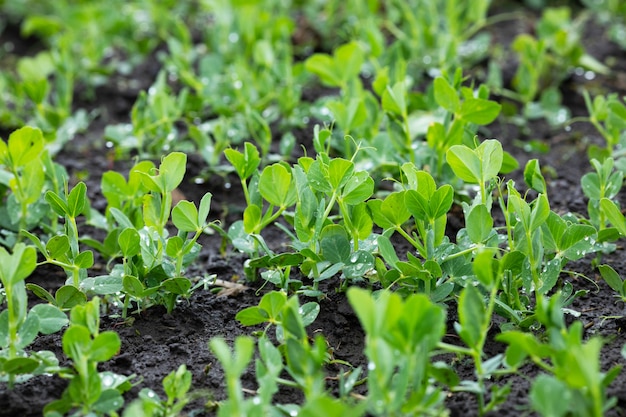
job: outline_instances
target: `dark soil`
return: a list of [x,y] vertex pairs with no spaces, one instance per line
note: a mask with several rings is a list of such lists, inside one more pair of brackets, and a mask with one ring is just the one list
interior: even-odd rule
[[[162,395],[161,380],[183,363],[193,374],[193,387],[201,396],[187,407],[187,411],[197,410],[200,417],[214,415],[214,411],[204,404],[225,398],[224,376],[219,364],[206,345],[212,337],[220,336],[231,342],[239,335],[250,335],[255,329],[242,327],[235,319],[235,314],[245,307],[257,304],[261,295],[271,289],[271,285],[248,283],[249,289],[235,294],[220,295],[208,290],[200,290],[169,314],[162,307],[154,307],[136,316],[130,325],[104,315],[101,330],[115,330],[121,336],[122,346],[119,354],[100,368],[125,375],[137,374],[139,383],[126,396],[128,402],[136,397],[140,389],[148,386]],[[553,129],[543,121],[532,121],[525,131],[505,122],[490,126],[488,136],[498,138],[523,166],[530,158],[539,158],[542,167],[554,168],[546,172],[552,209],[561,213],[570,211],[586,216],[586,201],[580,188],[580,177],[590,170],[586,149],[590,143],[601,143],[600,137],[589,124],[577,123],[567,129]],[[75,139],[57,156],[56,161],[65,166],[73,177],[88,175],[86,181],[93,207],[103,209],[105,204],[99,192],[101,174],[109,169],[128,170],[128,163],[114,161],[107,155],[102,138],[105,125],[126,121],[135,98],[119,90],[119,83],[114,80],[96,90],[96,101],[81,106],[102,109],[89,131]],[[625,364],[620,350],[626,343],[626,312],[624,306],[593,269],[590,257],[568,266],[579,275],[561,277],[578,289],[589,289],[588,295],[575,301],[572,308],[579,312],[588,336],[602,336],[606,343],[602,352],[602,367],[605,371],[617,364]],[[366,368],[363,331],[344,294],[334,291],[339,286],[328,283],[327,298],[320,301],[321,312],[318,318],[308,329],[311,334],[321,333],[325,336],[336,358]],[[574,74],[562,87],[563,101],[575,115],[587,115],[580,91],[584,87],[596,91],[626,93],[626,58],[623,51],[603,38],[601,28],[593,27],[589,30],[598,36],[586,37],[590,50],[601,62],[613,57],[612,75],[608,77],[597,76],[592,82]],[[195,184],[191,179],[205,170],[201,158],[190,155],[187,178],[180,190],[185,197],[197,201],[207,192],[213,193],[212,216],[228,224],[240,216],[244,206],[243,195],[237,186],[238,182],[216,175],[203,184]],[[10,390],[0,384],[0,416],[39,416],[47,403],[60,397],[67,383],[56,376],[38,376]],[[201,255],[187,275],[192,278],[215,273],[219,279],[242,282],[244,258],[229,247],[224,255],[221,251],[222,239],[217,235],[203,236]],[[528,395],[530,383],[539,370],[530,365],[523,368],[523,373],[494,383],[512,382],[512,389],[507,401],[491,416],[511,416],[529,414]],[[471,394],[450,393],[446,402],[453,416],[477,416],[477,402]],[[63,272],[51,267],[37,269],[29,280],[50,289],[58,288],[66,280]],[[626,371],[608,387],[609,396],[618,396],[618,407],[610,412],[611,416],[624,415],[626,406]],[[52,350],[63,363],[67,363],[61,348],[61,334],[39,337],[31,348]],[[626,271],[626,258],[622,246],[602,259],[623,275]],[[515,31],[525,29],[524,25],[499,24],[492,29],[499,39],[511,39]],[[141,81],[141,86],[149,86],[156,72],[148,66],[136,69],[132,77]],[[278,403],[296,403],[302,400],[300,393],[285,388],[274,397]],[[536,138],[549,145],[549,153],[525,152],[523,144]],[[504,352],[505,346],[490,338],[485,348],[485,355],[492,356]],[[265,237],[271,247],[280,248],[285,242],[284,236],[275,230]],[[472,364],[460,362],[456,370],[463,379],[474,379]],[[244,389],[256,389],[252,366],[244,376]],[[299,133],[302,143],[309,144],[312,125]],[[522,187],[521,171],[509,175]],[[447,341],[454,343],[454,329],[449,327]],[[450,323],[454,322],[454,306],[449,306]],[[336,375],[341,369],[328,368],[329,376]],[[456,219],[456,224],[462,224],[462,219]]]

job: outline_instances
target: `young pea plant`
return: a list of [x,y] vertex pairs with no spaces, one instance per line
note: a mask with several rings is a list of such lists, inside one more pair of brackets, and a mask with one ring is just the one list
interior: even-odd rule
[[179,416],[182,411],[192,398],[189,392],[192,382],[192,375],[184,363],[163,379],[162,385],[167,398],[163,401],[156,392],[149,388],[142,389],[139,394],[139,398],[131,403],[124,411],[123,417],[154,417],[158,416],[167,417],[174,417]]
[[607,230],[607,214],[601,204],[602,199],[614,200],[621,189],[623,185],[624,172],[618,170],[614,170],[614,159],[609,157],[602,162],[595,159],[591,159],[591,164],[596,171],[587,173],[581,178],[581,185],[583,192],[588,199],[588,213],[591,224],[597,228],[599,235],[603,236],[608,234],[609,239],[612,231]]
[[377,416],[437,415],[444,410],[445,393],[435,384],[435,379],[448,375],[447,381],[457,376],[448,369],[437,369],[429,362],[445,332],[445,312],[442,306],[432,303],[425,294],[413,294],[403,300],[400,295],[385,290],[375,297],[366,290],[353,287],[347,291],[347,296],[363,327],[366,337],[365,353],[368,359],[368,370],[367,379],[368,393],[365,399],[367,410],[370,414]]
[[[237,249],[255,256],[260,256],[258,241],[253,237],[259,235],[261,231],[278,219],[284,211],[295,203],[296,195],[291,170],[279,163],[266,166],[259,175],[258,168],[261,162],[257,148],[246,141],[243,152],[233,149],[227,149],[224,154],[234,168],[240,179],[247,206],[244,212],[243,220],[232,224],[227,233],[228,238]],[[264,200],[269,205],[264,208]]]
[[[304,392],[305,404],[301,407],[310,414],[313,404],[319,402],[326,403],[329,399],[326,394],[325,372],[323,366],[330,363],[345,363],[333,360],[328,351],[327,343],[320,334],[313,341],[308,337],[305,328],[314,321],[319,312],[319,305],[313,301],[300,306],[296,295],[288,298],[285,293],[273,291],[264,295],[259,305],[247,308],[239,312],[236,317],[243,325],[254,325],[268,323],[259,338],[258,345],[260,357],[256,364],[259,389],[252,403],[266,410],[271,409],[271,397],[277,390],[278,384],[299,388]],[[360,373],[360,368],[341,377],[341,389],[345,396],[351,391]],[[280,345],[276,348],[267,336],[267,332],[272,325],[276,327],[276,339]],[[291,377],[291,380],[277,377],[284,368]],[[231,401],[237,398],[236,393],[230,393],[228,406],[232,413]],[[218,356],[225,370],[230,361],[222,359],[224,353]],[[285,409],[296,413],[300,407],[291,405]],[[356,415],[361,415],[364,407],[358,405]],[[213,340],[210,347],[218,354]],[[235,358],[237,355],[237,341],[236,343]],[[339,409],[346,409],[345,404]],[[217,344],[224,343],[218,340]]]
[[583,95],[589,116],[585,117],[579,117],[570,119],[569,123],[573,123],[579,121],[587,121],[591,123],[601,135],[606,143],[604,148],[594,145],[590,145],[588,152],[590,159],[596,159],[602,162],[609,157],[615,158],[616,165],[622,172],[626,171],[623,147],[623,133],[626,129],[626,106],[617,94],[599,95],[592,99],[588,91],[583,90]]
[[53,305],[39,304],[29,310],[26,289],[24,281],[35,269],[37,265],[36,252],[34,248],[23,243],[16,243],[11,254],[5,249],[0,247],[0,277],[6,301],[6,309],[0,313],[0,380],[7,380],[10,389],[16,381],[23,381],[33,375],[44,373],[58,365],[58,361],[52,352],[47,351],[33,352],[27,354],[25,349],[33,342],[39,333],[46,334],[55,333],[68,323],[67,316],[59,309]]
[[70,315],[70,325],[63,335],[62,341],[63,351],[72,361],[72,368],[60,369],[60,375],[71,380],[61,399],[48,403],[44,408],[44,416],[56,416],[74,412],[72,415],[110,415],[122,407],[124,403],[122,394],[132,387],[132,376],[126,377],[109,373],[102,373],[98,371],[98,364],[109,360],[119,352],[121,344],[118,334],[112,331],[100,332],[100,302],[98,297],[94,297],[90,302],[73,308]]
[[[590,416],[599,417],[604,415],[617,404],[617,398],[607,398],[606,388],[620,374],[622,366],[618,365],[605,372],[601,371],[600,362],[602,340],[595,336],[583,342],[583,323],[577,320],[568,328],[565,324],[562,311],[564,299],[559,292],[551,297],[543,299],[537,307],[537,318],[546,329],[546,338],[541,338],[530,333],[518,331],[509,331],[499,334],[496,338],[508,344],[504,361],[514,372],[529,359],[545,372],[533,381],[530,394],[532,408],[543,415],[564,416]],[[564,400],[554,402],[554,397]]]
[[[11,191],[4,200],[0,209],[3,214],[2,226],[17,233],[22,230],[29,230],[38,225],[47,214],[47,209],[42,197],[45,191],[45,184],[46,174],[43,159],[45,143],[41,130],[27,126],[12,132],[7,142],[0,141],[0,162],[6,171],[2,171],[0,182]],[[6,236],[2,239],[9,243],[21,240],[17,236]]]
[[[521,34],[513,41],[512,48],[518,56],[520,63],[513,79],[514,92],[500,90],[501,94],[509,96],[521,102],[524,107],[523,111],[524,117],[528,119],[544,117],[553,125],[562,125],[568,121],[570,115],[566,107],[561,105],[561,96],[558,90],[559,86],[574,69],[580,67],[595,73],[604,74],[608,73],[608,68],[585,52],[581,41],[580,28],[584,23],[586,14],[581,14],[579,18],[572,20],[570,7],[545,8],[537,25],[536,36],[528,34]],[[539,102],[535,101],[540,92]]]
[[[389,194],[384,200],[374,199],[367,203],[373,218],[374,223],[383,229],[382,235],[377,237],[378,250],[384,261],[391,267],[390,271],[379,261],[376,268],[382,284],[386,287],[396,284],[408,290],[419,290],[439,301],[448,296],[454,285],[450,283],[445,283],[441,264],[451,253],[454,249],[445,235],[446,215],[453,203],[453,188],[448,184],[438,187],[430,174],[416,169],[412,164],[407,163],[401,168],[408,182],[403,185],[406,189]],[[392,234],[397,232],[406,239],[416,250],[421,259],[411,253],[407,253],[407,261],[400,261],[390,241]],[[411,235],[405,229],[405,224],[413,218],[415,232]]]
[[501,280],[504,275],[506,263],[494,257],[495,249],[487,249],[478,253],[473,260],[472,267],[476,279],[486,294],[470,283],[461,292],[458,303],[459,322],[455,324],[455,329],[468,348],[442,343],[438,345],[446,350],[471,357],[474,362],[477,381],[461,381],[458,386],[451,388],[456,391],[465,391],[473,393],[478,397],[478,412],[481,416],[495,409],[506,400],[510,390],[510,385],[492,388],[488,402],[486,381],[499,372],[503,359],[503,355],[497,355],[485,361],[483,349],[488,336],[488,332],[496,306],[498,293],[501,287]]
[[[452,77],[438,76],[433,83],[433,92],[436,103],[445,111],[441,121],[436,121],[429,126],[426,136],[428,147],[434,151],[436,159],[433,164],[436,168],[434,174],[438,180],[448,179],[449,175],[444,175],[445,163],[451,164],[447,157],[451,148],[457,149],[464,144],[471,145],[479,126],[488,124],[494,121],[499,114],[502,106],[494,101],[488,99],[489,91],[485,85],[480,85],[476,92],[470,87],[461,86],[462,79],[462,71],[458,68]],[[507,156],[505,168],[510,171],[517,167],[513,159],[505,153],[501,157]],[[484,166],[490,169],[497,167],[495,160],[493,166],[486,160]],[[498,170],[504,168],[499,165]],[[483,152],[481,156],[487,156]],[[458,174],[455,169],[453,173]]]
[[625,282],[615,270],[609,265],[603,264],[605,265],[599,265],[598,268],[602,277],[612,290],[613,289],[617,294],[616,297],[620,298],[621,302],[626,302],[626,286]]
[[[523,320],[516,324],[526,327],[536,321],[536,317],[531,311],[527,310],[530,306],[530,297],[534,294],[536,304],[540,302],[557,284],[567,262],[579,259],[600,249],[597,243],[598,236],[596,228],[579,220],[576,216],[569,214],[560,216],[551,210],[546,192],[545,183],[536,160],[531,160],[525,169],[524,176],[528,186],[539,193],[536,199],[528,203],[515,188],[515,184],[511,180],[507,184],[507,202],[499,191],[499,203],[505,218],[507,250],[506,258],[511,267],[503,281],[504,292],[501,301],[513,310],[518,312]],[[578,292],[568,299],[569,303],[582,293]]]
[[[106,216],[112,230],[102,243],[89,240],[93,247],[104,248],[110,259],[110,263],[120,256],[123,263],[115,264],[107,275],[86,278],[81,285],[84,290],[98,294],[116,296],[123,292],[122,318],[126,318],[128,309],[132,300],[137,303],[138,311],[156,304],[163,304],[171,313],[180,297],[188,298],[194,290],[204,283],[200,283],[193,287],[189,279],[183,276],[184,270],[198,255],[201,246],[196,241],[213,223],[208,221],[211,201],[211,193],[204,195],[198,207],[190,201],[182,200],[172,209],[172,192],[182,182],[185,172],[186,154],[174,151],[163,158],[157,170],[152,163],[137,163],[127,182],[120,174],[105,175],[102,184],[109,203]],[[170,219],[177,230],[177,235],[170,237],[167,227]]]
[[85,212],[88,205],[85,183],[80,182],[69,193],[66,189],[64,196],[60,196],[53,191],[48,191],[45,198],[53,211],[59,216],[65,218],[64,233],[54,236],[44,245],[36,234],[25,231],[21,233],[30,239],[45,258],[44,263],[48,263],[62,267],[68,275],[68,284],[80,289],[82,283],[87,277],[87,269],[93,265],[94,259],[93,251],[88,250],[80,252],[77,221],[77,217]]
[[105,137],[116,145],[116,151],[120,157],[126,155],[133,149],[137,149],[142,157],[148,157],[161,154],[175,147],[179,134],[175,123],[182,119],[187,97],[187,90],[183,88],[178,95],[172,93],[166,82],[166,72],[161,70],[155,82],[150,88],[148,92],[142,91],[134,104],[131,114],[131,124],[109,125],[105,131]]
[[[375,137],[378,131],[381,120],[380,104],[372,93],[364,89],[359,76],[362,67],[365,62],[366,55],[360,43],[353,41],[336,48],[332,55],[320,53],[314,54],[305,61],[306,70],[318,76],[323,84],[332,87],[337,87],[341,89],[341,97],[322,100],[321,106],[329,111],[341,133],[335,136],[334,146],[342,152],[342,156],[347,158],[353,155],[354,151],[351,141],[346,138],[350,136],[367,139]],[[398,96],[386,94],[400,102],[403,98],[402,83],[396,89]],[[406,138],[408,131],[406,124],[402,124],[402,129],[405,129],[404,137],[400,142],[406,144]],[[396,104],[394,108],[401,114],[405,106]],[[344,140],[338,140],[341,136]]]

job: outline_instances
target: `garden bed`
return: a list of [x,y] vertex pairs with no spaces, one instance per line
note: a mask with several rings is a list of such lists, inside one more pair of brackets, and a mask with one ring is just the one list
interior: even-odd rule
[[[151,160],[157,168],[166,155],[181,148],[185,153],[186,172],[173,193],[172,207],[182,200],[192,201],[197,207],[206,194],[211,193],[210,210],[197,242],[200,248],[194,261],[184,268],[183,276],[198,288],[182,297],[174,297],[174,303],[168,306],[166,301],[136,313],[134,308],[141,307],[141,301],[131,302],[127,317],[123,317],[118,292],[110,294],[86,291],[88,298],[98,295],[101,299],[100,332],[113,331],[119,336],[121,347],[109,360],[99,361],[97,370],[132,377],[133,387],[123,394],[125,408],[138,397],[142,389],[148,388],[164,399],[165,393],[162,384],[164,378],[184,364],[191,373],[191,390],[180,397],[189,402],[183,411],[188,415],[203,416],[217,415],[219,408],[233,399],[231,386],[222,364],[208,343],[215,338],[223,338],[231,348],[238,336],[254,336],[256,340],[265,328],[266,322],[244,327],[240,316],[236,317],[242,310],[259,305],[263,296],[281,290],[280,284],[266,282],[264,278],[255,273],[256,280],[251,280],[249,260],[256,257],[241,251],[241,246],[233,243],[236,238],[249,239],[248,235],[232,233],[228,230],[236,221],[243,219],[249,204],[249,196],[245,195],[239,177],[221,152],[217,155],[208,155],[206,149],[187,138],[191,125],[205,117],[209,120],[226,117],[227,113],[207,116],[193,100],[200,100],[194,93],[188,114],[174,115],[161,131],[153,131],[145,136],[168,134],[168,129],[175,129],[177,137],[170,141],[154,140],[155,145],[137,146],[123,142],[119,136],[124,124],[132,123],[137,127],[139,118],[131,119],[133,106],[143,90],[154,89],[156,95],[163,94],[177,98],[185,85],[182,69],[192,71],[196,66],[209,65],[195,62],[188,68],[181,64],[177,71],[171,70],[168,80],[170,90],[158,84],[161,67],[180,65],[168,55],[178,45],[165,39],[157,44],[128,72],[116,71],[106,75],[106,82],[83,86],[84,80],[77,82],[74,88],[72,115],[85,108],[91,120],[86,128],[72,136],[53,157],[54,162],[67,169],[70,191],[82,182],[86,185],[86,194],[91,208],[103,214],[111,204],[111,198],[106,198],[102,190],[102,178],[107,171],[117,171],[126,177],[139,160]],[[590,17],[583,26],[582,45],[597,61],[608,65],[606,74],[595,73],[577,64],[573,67],[554,67],[553,71],[569,71],[568,75],[554,85],[549,85],[551,76],[539,83],[541,88],[556,87],[562,96],[552,109],[544,105],[542,114],[535,118],[520,115],[524,105],[505,91],[512,86],[517,66],[489,56],[463,69],[468,78],[462,85],[478,84],[485,80],[492,61],[502,69],[502,89],[493,88],[489,99],[502,104],[504,108],[497,119],[479,124],[478,140],[497,138],[503,149],[519,162],[519,169],[498,175],[503,179],[500,190],[506,190],[506,181],[512,178],[523,199],[533,203],[528,207],[538,207],[541,194],[549,196],[549,208],[554,214],[568,219],[567,227],[593,225],[593,239],[602,240],[597,236],[602,229],[616,227],[612,235],[614,239],[606,239],[604,248],[589,246],[587,256],[575,256],[559,270],[558,281],[544,294],[537,295],[547,300],[570,288],[583,293],[566,306],[559,306],[552,317],[556,327],[551,328],[543,322],[534,320],[529,324],[522,320],[516,323],[498,308],[489,320],[487,336],[482,347],[483,361],[506,353],[508,344],[498,336],[507,331],[519,330],[535,336],[537,343],[547,343],[553,332],[563,335],[579,321],[583,334],[583,346],[598,337],[603,341],[602,350],[596,357],[592,349],[581,348],[573,354],[580,356],[580,363],[588,363],[590,368],[579,372],[593,378],[624,362],[623,349],[626,344],[623,328],[626,324],[623,298],[602,278],[597,264],[609,265],[620,274],[626,274],[626,260],[623,247],[623,238],[617,225],[611,224],[615,217],[603,218],[600,228],[595,224],[588,212],[589,197],[581,185],[581,177],[594,171],[588,151],[592,145],[602,150],[607,147],[609,152],[594,154],[619,159],[625,128],[621,132],[622,139],[612,147],[607,146],[605,140],[588,120],[581,119],[590,116],[581,91],[586,90],[593,96],[616,93],[620,96],[626,94],[626,60],[623,48],[608,39],[602,23],[597,17]],[[482,288],[479,296],[486,306],[494,302],[489,297],[490,286],[479,279],[463,284],[456,280],[454,289],[440,299],[425,290],[424,284],[389,283],[381,277],[381,267],[373,263],[366,274],[348,279],[344,270],[338,267],[337,273],[319,282],[319,288],[307,275],[311,268],[300,270],[304,261],[285,267],[279,264],[281,277],[293,280],[294,284],[283,286],[284,293],[291,296],[297,292],[300,306],[310,302],[319,303],[319,315],[305,327],[308,335],[303,345],[315,347],[314,338],[321,334],[325,339],[326,359],[320,369],[323,374],[325,398],[341,399],[341,407],[349,407],[353,404],[369,404],[367,411],[357,409],[354,415],[382,415],[368,397],[368,381],[359,380],[367,376],[367,370],[373,371],[371,358],[366,355],[366,331],[362,328],[363,323],[354,309],[354,300],[347,295],[346,288],[351,286],[377,291],[387,287],[406,297],[412,292],[426,292],[434,301],[433,306],[445,308],[445,331],[437,346],[438,351],[425,352],[432,355],[432,362],[442,361],[447,364],[446,369],[454,372],[460,381],[477,381],[476,363],[466,349],[467,341],[458,331],[458,323],[468,326],[467,312],[460,314],[464,300],[475,295],[471,290],[463,290],[466,286]],[[298,158],[307,155],[314,159],[320,148],[314,138],[319,137],[319,126],[325,122],[319,106],[314,105],[321,98],[330,98],[355,92],[348,81],[331,82],[311,64],[308,70],[322,79],[311,77],[302,88],[301,102],[307,104],[275,117],[276,105],[268,113],[258,112],[263,117],[274,118],[267,126],[271,134],[271,143],[258,139],[266,131],[262,128],[242,133],[244,140],[232,143],[233,148],[243,152],[243,142],[253,137],[258,148],[267,148],[262,164],[269,166],[280,159],[286,163],[280,167],[296,167]],[[432,411],[447,409],[450,416],[477,416],[494,395],[493,387],[510,387],[509,394],[503,393],[501,404],[484,414],[494,416],[539,415],[536,404],[544,404],[541,399],[531,399],[531,386],[546,370],[529,360],[513,372],[487,374],[480,388],[484,393],[478,395],[462,385],[441,382],[451,374],[441,371],[435,385],[441,390],[444,400]],[[45,405],[61,398],[68,385],[68,379],[61,378],[57,373],[51,372],[43,375],[37,375],[10,389],[4,381],[0,386],[0,415],[14,415],[29,416],[41,415]],[[432,172],[438,187],[443,188],[447,177],[455,193],[454,204],[445,213],[445,235],[453,242],[467,238],[456,234],[466,227],[465,217],[470,211],[466,208],[465,215],[461,203],[476,204],[473,196],[480,192],[455,178],[435,175],[436,167],[426,164],[417,168]],[[499,45],[508,52],[512,41],[519,33],[532,33],[541,16],[542,10],[532,10],[526,6],[517,6],[514,19],[486,26],[482,32],[491,34],[491,48]],[[260,234],[268,249],[257,251],[257,258],[281,253],[300,254],[302,249],[283,229],[293,230],[291,217],[283,216],[250,234]],[[34,54],[49,47],[45,38],[23,38],[19,33],[20,20],[7,19],[0,40],[0,44],[5,45],[3,55],[16,59]],[[87,236],[103,243],[108,231],[94,226],[94,222],[87,221],[83,211],[78,219],[78,234],[81,239],[81,250],[93,250],[96,258],[86,272],[90,278],[111,274],[111,266],[105,254],[84,243]],[[298,28],[291,35],[302,62],[314,52],[332,53],[327,42],[336,47],[330,40],[317,40],[320,33],[306,25],[312,25],[301,12]],[[399,163],[393,168],[368,165],[367,158],[358,157],[355,169],[368,170],[360,167],[371,167],[371,177],[377,191],[366,199],[383,199],[396,189],[391,181],[385,181],[384,177],[395,175],[400,185]],[[283,405],[281,411],[287,415],[290,411],[289,404],[314,406],[319,399],[297,383],[280,385],[271,403]],[[50,264],[40,265],[26,280],[28,284],[36,284],[53,293],[72,278],[61,267]],[[504,216],[497,200],[496,179],[488,178],[494,200],[492,209],[494,225],[504,240],[494,246],[485,234],[480,242],[475,244],[471,253],[478,257],[478,247],[500,247],[500,253],[494,249],[492,256],[496,259],[511,249],[507,246]],[[74,361],[69,358],[62,343],[64,330],[45,335],[40,335],[24,350],[31,353],[49,349],[58,359],[60,366],[71,367]],[[602,394],[602,400],[615,397],[616,404],[603,415],[622,416],[626,400],[623,388],[626,383],[626,373],[620,372]],[[257,369],[252,362],[239,375],[245,398],[254,398],[260,394]],[[396,232],[390,239],[400,262],[410,260],[409,252],[423,260],[418,249]],[[538,192],[541,187],[530,189],[524,170],[527,162],[537,159],[540,168],[534,178],[545,178],[545,190]],[[590,390],[589,386],[568,385],[564,382],[556,387],[553,395],[576,395]],[[357,382],[347,394],[341,386],[349,373],[359,367],[362,373]],[[371,92],[373,77],[363,74],[373,70],[372,66],[364,64],[362,73],[358,67],[355,74]],[[531,292],[526,294],[531,300],[529,308],[521,313],[510,307],[524,317],[534,317],[536,281]],[[194,26],[190,34],[190,44],[200,45],[203,34],[200,26]],[[273,328],[267,332],[268,340],[285,351],[287,344],[276,335]],[[174,237],[181,223],[167,216],[165,229]],[[434,80],[425,75],[414,87],[415,91],[426,91]],[[342,154],[343,149],[334,143],[330,152],[331,158],[343,158],[350,161],[351,155]],[[402,121],[402,111],[394,112],[394,108],[387,101],[386,118]],[[376,248],[372,255],[389,270],[393,269],[390,261]],[[343,210],[336,208],[331,212],[336,216],[328,221],[344,228],[345,222],[338,220],[345,214]],[[623,192],[615,192],[611,199],[616,206],[626,207],[626,199]],[[34,226],[29,230],[44,241],[50,237],[44,227]],[[551,260],[552,248],[547,244],[545,263],[537,269],[545,273]],[[131,49],[124,51],[115,51],[106,58],[124,62],[123,55],[131,53]],[[560,102],[565,109],[566,119],[557,124],[551,119],[561,109]],[[374,218],[373,233],[378,237],[386,226]],[[566,411],[551,415],[596,415],[589,411]],[[5,117],[4,134],[5,141],[15,128]],[[290,368],[291,373],[282,368],[280,376],[283,380],[298,379],[293,377],[294,370]],[[253,117],[242,124],[227,125],[225,130],[257,123]],[[266,259],[259,261],[258,273],[270,270]],[[30,307],[43,301],[29,291],[29,303]],[[490,11],[491,17],[510,9],[508,5]],[[207,94],[223,94],[219,88],[212,89],[205,85]],[[556,360],[552,357],[542,362],[550,368]],[[567,375],[560,375],[557,370],[555,379],[567,382]],[[293,142],[290,147],[284,133],[291,133]],[[572,6],[572,14],[584,13],[579,7]],[[454,87],[452,70],[446,83]],[[438,99],[434,106],[447,106],[443,99]],[[301,415],[313,415],[310,408],[305,408]],[[339,122],[337,130],[351,131]],[[499,362],[498,370],[512,369]],[[60,225],[56,234],[69,232]],[[423,110],[419,105],[412,104],[416,113]],[[317,256],[330,257],[328,252],[320,251]],[[417,233],[418,227],[413,226],[404,228]],[[41,117],[37,116],[26,119],[41,122]],[[394,39],[391,33],[383,31],[390,41]],[[427,100],[427,97],[411,97],[411,100]],[[520,293],[525,293],[530,287],[519,287]],[[516,106],[518,114],[512,114],[511,106]],[[189,5],[188,13],[199,12]],[[430,378],[435,378],[435,372],[429,368]],[[287,212],[297,210],[290,203]],[[389,92],[397,87],[389,82]],[[144,121],[145,132],[149,132],[148,123]],[[298,118],[299,122],[295,123],[287,118]],[[432,76],[441,73],[431,69]],[[599,371],[592,368],[597,361]],[[266,210],[269,205],[266,201],[262,208]],[[354,128],[355,136],[360,132],[358,128]],[[143,402],[144,414],[149,415]],[[159,105],[148,102],[147,107]],[[448,167],[447,174],[455,174]],[[470,101],[468,97],[460,96],[463,100]],[[538,96],[528,101],[537,102]],[[264,212],[259,212],[259,223]],[[30,245],[32,240],[22,239]],[[9,53],[8,44],[14,48]],[[277,189],[279,180],[274,178]],[[45,258],[39,253],[39,261]],[[455,352],[455,346],[463,349]],[[310,292],[296,291],[301,288]],[[398,413],[392,415],[414,415]],[[420,142],[427,143],[421,136]],[[438,244],[445,245],[445,239]]]

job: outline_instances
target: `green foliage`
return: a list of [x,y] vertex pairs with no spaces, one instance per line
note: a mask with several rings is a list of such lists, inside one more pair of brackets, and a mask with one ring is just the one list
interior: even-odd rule
[[6,309],[0,312],[0,378],[8,381],[10,389],[16,380],[23,381],[33,375],[41,374],[58,364],[58,360],[51,352],[45,351],[26,353],[26,349],[35,339],[39,333],[50,334],[58,331],[68,323],[66,315],[53,305],[38,305],[29,310],[26,289],[24,281],[36,268],[36,250],[18,242],[11,253],[0,247],[0,279],[6,299]]
[[366,336],[365,352],[369,360],[367,382],[368,386],[367,409],[372,415],[389,416],[404,416],[435,412],[443,407],[444,393],[431,383],[430,378],[434,376],[429,361],[430,356],[445,332],[445,312],[443,308],[434,304],[422,294],[411,295],[404,301],[399,295],[385,291],[375,298],[365,290],[352,288],[346,294],[364,329]]
[[[527,358],[542,368],[548,374],[543,374],[536,378],[531,387],[531,404],[536,411],[550,415],[601,416],[615,406],[616,400],[607,398],[606,388],[620,372],[622,366],[615,366],[605,373],[600,370],[600,350],[603,343],[599,338],[595,337],[583,342],[582,337],[582,322],[576,321],[569,328],[565,327],[559,305],[559,298],[556,294],[550,300],[544,299],[539,317],[543,324],[550,328],[547,341],[542,341],[532,334],[515,331],[504,332],[497,337],[508,344],[506,355],[506,364],[517,370]],[[557,393],[560,398],[569,398],[570,401],[555,404],[546,397],[547,392]]]
[[142,389],[139,394],[139,398],[131,403],[124,411],[123,416],[135,416],[148,417],[152,416],[173,417],[178,416],[191,399],[189,393],[192,383],[192,375],[184,364],[179,366],[177,370],[173,371],[164,378],[162,384],[167,398],[163,401],[156,392],[149,388]]
[[72,410],[78,415],[109,415],[122,407],[124,401],[122,394],[133,386],[130,381],[133,376],[124,377],[108,373],[99,373],[97,367],[99,362],[104,362],[109,360],[120,351],[121,343],[118,334],[112,331],[100,332],[100,299],[96,297],[89,302],[72,308],[70,316],[70,325],[65,331],[62,339],[63,351],[72,362],[72,368],[60,370],[61,375],[71,380],[60,399],[49,403],[44,409],[44,415],[49,416],[64,415]]

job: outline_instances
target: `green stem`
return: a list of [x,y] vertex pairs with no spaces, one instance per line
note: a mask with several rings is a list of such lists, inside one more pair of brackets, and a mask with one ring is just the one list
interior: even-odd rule
[[426,259],[427,257],[426,251],[423,245],[418,242],[418,241],[414,239],[403,229],[399,226],[395,226],[394,229],[395,230],[403,236],[411,245],[415,247],[422,257]]
[[357,251],[359,247],[359,241],[358,234],[353,225],[349,215],[348,208],[342,198],[338,198],[337,201],[343,217],[346,227],[352,236],[353,243],[354,247],[354,251]]

